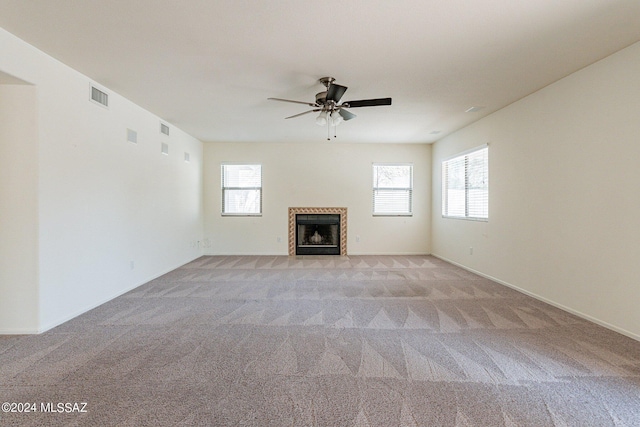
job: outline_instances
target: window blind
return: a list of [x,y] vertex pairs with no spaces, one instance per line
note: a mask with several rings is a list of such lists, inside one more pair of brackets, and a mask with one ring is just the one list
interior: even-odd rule
[[413,165],[409,164],[373,164],[373,215],[412,215],[412,175]]
[[475,219],[488,219],[488,146],[483,147],[442,162],[442,216],[451,217]]
[[257,215],[261,214],[262,197],[262,188],[261,165],[257,164],[222,164],[222,213],[230,215]]

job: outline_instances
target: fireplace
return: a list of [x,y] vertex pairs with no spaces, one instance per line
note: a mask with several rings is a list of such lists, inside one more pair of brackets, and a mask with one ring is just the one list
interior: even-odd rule
[[346,240],[347,212],[346,208],[313,208],[289,208],[289,255],[337,255],[346,256]]
[[340,214],[296,214],[296,255],[340,255],[340,236],[339,232],[340,220]]

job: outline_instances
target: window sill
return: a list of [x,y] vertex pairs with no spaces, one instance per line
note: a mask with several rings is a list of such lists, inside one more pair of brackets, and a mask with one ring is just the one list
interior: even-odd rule
[[468,217],[448,216],[442,215],[442,218],[445,219],[452,219],[463,220],[479,222],[488,222],[488,218],[482,218]]

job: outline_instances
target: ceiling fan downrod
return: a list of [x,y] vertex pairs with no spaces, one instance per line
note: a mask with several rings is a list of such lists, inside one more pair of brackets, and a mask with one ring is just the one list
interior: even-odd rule
[[319,82],[325,86],[328,89],[331,84],[335,81],[335,78],[331,77],[323,77],[319,79]]

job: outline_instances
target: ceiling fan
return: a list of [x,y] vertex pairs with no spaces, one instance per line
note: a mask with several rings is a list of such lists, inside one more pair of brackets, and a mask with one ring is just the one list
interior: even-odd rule
[[308,102],[291,100],[279,98],[267,98],[270,100],[302,104],[312,107],[312,109],[305,112],[286,117],[285,119],[295,118],[309,113],[320,112],[316,119],[316,124],[322,126],[327,125],[329,136],[330,126],[334,126],[334,138],[335,136],[335,127],[343,121],[349,121],[357,116],[346,109],[349,108],[368,107],[372,106],[391,105],[393,99],[389,98],[384,98],[339,102],[348,88],[334,83],[335,78],[331,77],[324,77],[319,79],[319,82],[325,86],[326,90],[316,94],[314,103]]

